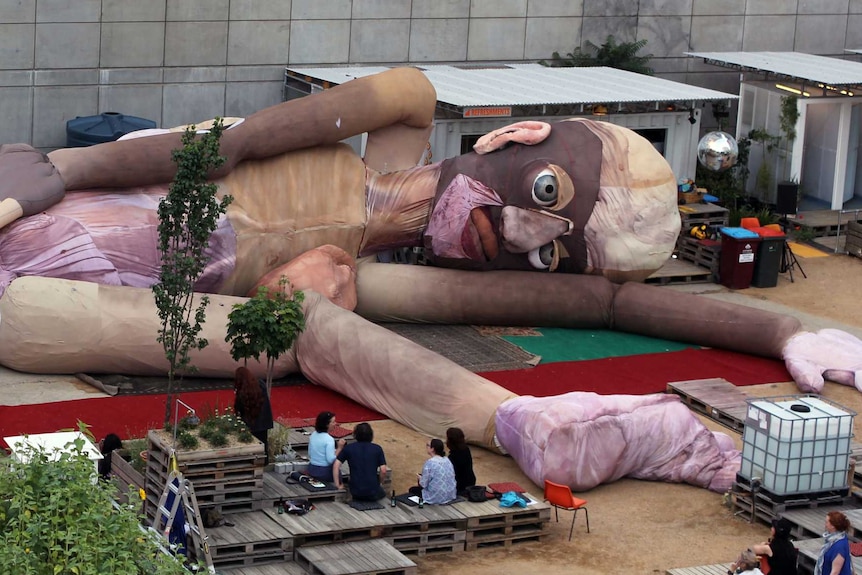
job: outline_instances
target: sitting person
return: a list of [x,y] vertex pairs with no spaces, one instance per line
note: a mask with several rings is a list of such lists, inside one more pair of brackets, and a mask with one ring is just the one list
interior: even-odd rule
[[269,454],[268,431],[274,427],[271,405],[264,380],[259,380],[248,368],[243,366],[235,369],[234,386],[235,396],[234,411],[246,424],[252,434],[264,444],[265,463],[269,463]]
[[762,556],[769,567],[768,573],[772,575],[797,575],[797,558],[798,552],[790,539],[790,532],[793,524],[785,518],[774,518],[771,524],[771,538],[766,542],[750,547],[757,555]]
[[446,446],[449,452],[448,457],[454,470],[456,485],[456,491],[458,496],[465,496],[467,488],[476,485],[476,477],[473,470],[472,455],[466,441],[464,432],[459,427],[451,427],[446,430]]
[[308,474],[314,478],[327,483],[333,483],[333,465],[338,455],[346,443],[343,438],[338,440],[337,444],[329,432],[337,425],[335,414],[327,410],[318,414],[315,424],[315,431],[311,434],[308,447],[309,465]]
[[335,485],[339,490],[343,488],[340,470],[343,463],[347,463],[349,467],[349,489],[352,499],[362,501],[376,501],[387,496],[381,484],[387,472],[386,462],[383,450],[378,444],[373,443],[373,431],[369,423],[360,423],[354,429],[354,437],[356,442],[344,446],[336,457],[332,471]]
[[759,567],[760,561],[758,557],[753,550],[749,548],[743,551],[738,558],[730,567],[728,571],[728,575],[764,575]]
[[430,457],[424,464],[422,473],[417,474],[418,486],[410,487],[410,493],[417,495],[427,504],[446,504],[457,498],[455,472],[451,461],[445,457],[444,445],[442,441],[435,438],[426,444],[426,448]]

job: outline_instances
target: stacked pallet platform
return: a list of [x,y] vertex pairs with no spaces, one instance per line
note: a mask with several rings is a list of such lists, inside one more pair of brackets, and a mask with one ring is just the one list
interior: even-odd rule
[[502,509],[496,499],[481,503],[468,503],[455,504],[467,517],[466,550],[474,550],[481,547],[502,546],[508,547],[515,543],[544,540],[547,534],[550,518],[550,506],[540,503],[533,498],[533,503],[525,508],[515,507]]
[[724,563],[720,564],[715,564],[690,567],[683,567],[666,570],[666,575],[726,575],[730,569],[732,563]]
[[831,511],[839,511],[845,514],[851,521],[851,529],[848,534],[853,539],[862,539],[862,504],[855,497],[841,505],[825,506],[814,508],[805,508],[789,509],[782,513],[782,517],[786,518],[793,526],[790,533],[794,538],[799,540],[820,537],[824,530],[824,521],[827,513]]
[[719,272],[721,249],[721,243],[716,240],[705,239],[701,240],[693,237],[680,235],[677,242],[677,255],[680,260],[687,261],[710,271],[710,277],[711,281],[717,281],[719,277]]
[[[203,449],[192,451],[179,449],[175,452],[179,470],[194,486],[198,504],[201,509],[215,508],[224,514],[262,509],[262,503],[265,456],[262,443],[256,441],[252,443],[223,448]],[[147,514],[151,519],[155,514],[155,506],[163,490],[170,471],[170,441],[160,431],[151,430],[148,435],[149,448],[146,468]]]
[[735,514],[753,523],[756,519],[768,524],[774,519],[794,509],[820,509],[825,516],[826,511],[821,510],[827,507],[845,507],[853,501],[853,497],[849,494],[848,490],[839,490],[810,493],[786,495],[777,495],[763,489],[753,487],[750,481],[738,474],[731,491]]

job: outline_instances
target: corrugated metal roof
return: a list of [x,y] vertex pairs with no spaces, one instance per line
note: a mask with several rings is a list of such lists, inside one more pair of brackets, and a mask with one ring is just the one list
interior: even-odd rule
[[862,48],[858,49],[845,49],[845,52],[853,53],[862,55]]
[[771,73],[808,82],[828,84],[833,86],[862,84],[862,63],[796,52],[685,52],[689,56],[703,58],[709,63]]
[[[448,65],[419,66],[436,88],[438,101],[457,107],[486,106],[510,106],[660,102],[736,100],[738,96],[730,94],[650,76],[604,67],[582,68],[554,68],[533,64],[507,64],[501,65],[459,67]],[[352,79],[380,72],[388,68],[352,66],[329,68],[288,67],[288,72],[338,84]]]

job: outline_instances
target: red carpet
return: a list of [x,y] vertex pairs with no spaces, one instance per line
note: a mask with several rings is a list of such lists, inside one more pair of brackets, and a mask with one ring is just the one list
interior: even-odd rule
[[[164,418],[165,394],[105,397],[20,406],[0,406],[0,438],[15,435],[53,432],[64,429],[77,429],[77,422],[81,421],[90,425],[93,434],[98,440],[112,432],[124,439],[145,436],[148,429],[161,428]],[[381,420],[383,416],[336,393],[315,385],[305,384],[300,386],[274,387],[272,391],[273,414],[275,418],[313,418],[321,411],[327,410],[336,413],[339,420],[347,422]],[[184,393],[179,396],[182,401],[192,406],[202,416],[233,405],[234,396],[233,389]],[[180,415],[186,411],[180,405]]]
[[[528,369],[480,374],[517,394],[541,396],[556,395],[571,391],[592,391],[603,394],[640,394],[664,392],[668,382],[716,377],[721,377],[739,386],[792,381],[782,362],[714,349],[688,349],[680,351],[571,362],[544,364]],[[95,437],[100,438],[113,431],[123,438],[142,437],[149,428],[160,427],[164,417],[165,395],[137,395],[78,400],[26,406],[0,406],[0,438],[13,435],[52,432],[64,429],[76,429],[79,420],[89,424]],[[309,384],[273,388],[272,404],[275,418],[314,418],[319,411],[328,410],[336,413],[339,421],[347,422],[380,420],[383,416],[327,389]],[[203,415],[233,405],[233,390],[184,393],[179,397]]]
[[782,361],[714,349],[686,349],[681,351],[608,358],[582,361],[541,364],[531,369],[484,373],[483,376],[518,394],[540,396],[558,395],[570,391],[590,391],[602,394],[642,394],[664,392],[668,382],[712,378],[723,378],[738,386],[793,381]]

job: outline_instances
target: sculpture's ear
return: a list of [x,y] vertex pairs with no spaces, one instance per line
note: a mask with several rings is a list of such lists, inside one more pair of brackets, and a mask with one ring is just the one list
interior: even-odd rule
[[550,133],[551,127],[549,123],[537,121],[521,121],[495,130],[481,137],[473,147],[474,151],[479,154],[485,154],[501,148],[510,142],[514,142],[529,145],[537,144],[545,140]]

